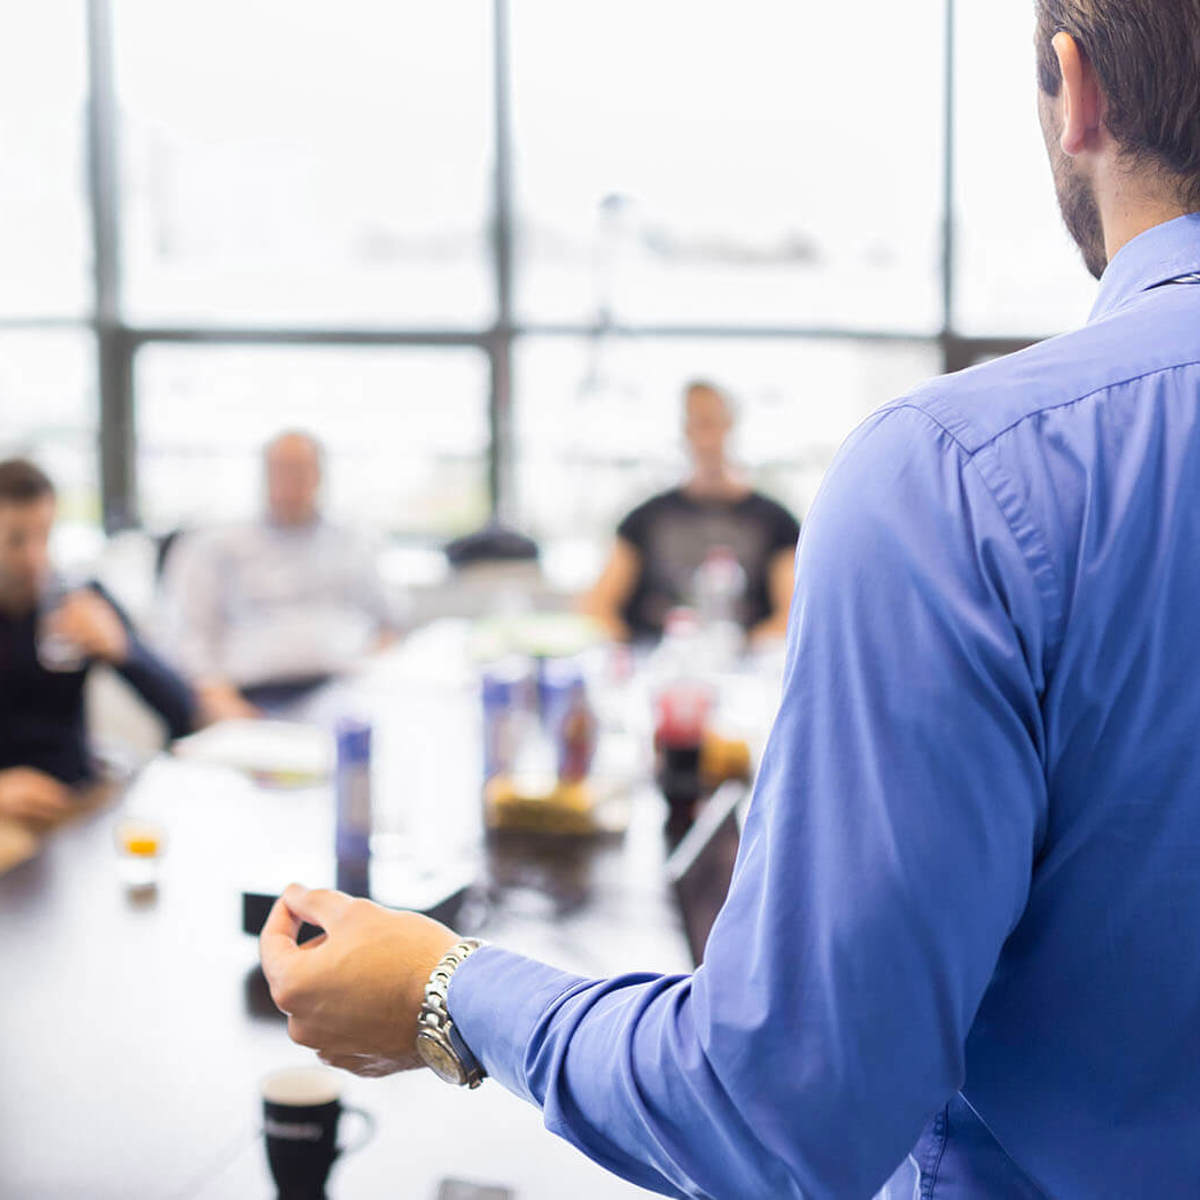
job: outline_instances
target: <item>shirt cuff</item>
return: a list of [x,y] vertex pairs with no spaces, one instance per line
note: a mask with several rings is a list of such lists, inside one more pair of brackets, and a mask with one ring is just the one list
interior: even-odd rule
[[462,1038],[490,1077],[534,1104],[539,1103],[528,1086],[525,1066],[526,1050],[534,1031],[550,1005],[571,988],[585,981],[580,977],[487,944],[470,955],[452,974],[447,996],[447,1011]]

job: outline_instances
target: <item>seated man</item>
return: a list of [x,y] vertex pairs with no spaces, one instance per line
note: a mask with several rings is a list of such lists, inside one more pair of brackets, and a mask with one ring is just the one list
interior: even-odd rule
[[322,476],[322,448],[311,435],[289,431],[273,439],[264,450],[267,515],[250,523],[188,534],[172,549],[165,571],[167,643],[180,664],[197,685],[207,718],[258,717],[265,708],[280,707],[347,668],[389,634],[389,616],[374,557],[363,539],[321,518],[318,502]]
[[96,774],[86,739],[83,692],[88,670],[97,662],[113,666],[164,720],[171,737],[182,736],[192,728],[194,701],[189,687],[145,647],[118,606],[97,584],[59,593],[50,567],[48,545],[56,507],[53,484],[41,470],[25,460],[0,461],[0,815],[45,824],[71,810],[70,788],[90,782]]
[[745,576],[736,616],[752,640],[785,634],[792,592],[794,555],[800,525],[785,508],[747,486],[727,458],[727,441],[734,422],[730,403],[721,390],[709,383],[695,381],[685,389],[685,436],[693,462],[693,473],[685,485],[657,495],[634,510],[619,524],[615,547],[597,583],[581,603],[582,609],[602,622],[619,640],[660,637],[667,612],[676,606],[696,604],[697,573],[713,551],[735,556]]

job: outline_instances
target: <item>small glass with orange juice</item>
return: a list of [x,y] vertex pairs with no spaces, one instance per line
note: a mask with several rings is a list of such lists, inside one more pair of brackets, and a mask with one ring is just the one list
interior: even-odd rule
[[165,840],[162,825],[148,819],[131,817],[120,820],[116,826],[115,837],[119,860],[121,877],[127,888],[133,891],[142,891],[154,888],[157,884],[159,860],[163,852]]

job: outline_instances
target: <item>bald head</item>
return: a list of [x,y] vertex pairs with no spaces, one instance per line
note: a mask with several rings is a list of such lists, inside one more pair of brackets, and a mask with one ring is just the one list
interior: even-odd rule
[[322,448],[315,438],[304,432],[288,431],[272,439],[264,448],[264,464],[269,518],[278,525],[299,526],[311,523],[318,515],[318,500],[322,476]]

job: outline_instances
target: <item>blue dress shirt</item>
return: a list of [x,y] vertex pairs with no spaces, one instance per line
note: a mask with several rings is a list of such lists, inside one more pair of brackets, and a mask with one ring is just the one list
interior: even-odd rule
[[1093,316],[1083,329],[928,385],[878,411],[848,440],[828,473],[800,540],[783,700],[758,779],[730,895],[694,976],[582,979],[489,946],[454,975],[448,1006],[466,1041],[497,1080],[544,1108],[546,1124],[606,1167],[654,1191],[690,1197],[870,1197],[911,1153],[923,1197],[1167,1198],[1200,1196],[1200,909],[1200,285],[1180,278],[1200,271],[1200,213],[1159,225],[1125,245],[1106,270]]

